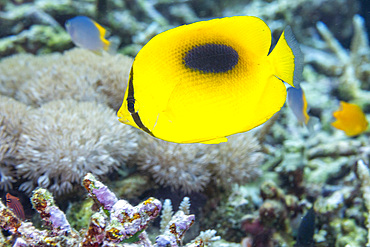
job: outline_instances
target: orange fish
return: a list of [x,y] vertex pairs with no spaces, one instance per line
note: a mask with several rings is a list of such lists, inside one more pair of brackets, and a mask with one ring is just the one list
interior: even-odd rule
[[349,136],[355,136],[360,134],[366,130],[368,126],[368,122],[365,115],[359,106],[354,104],[348,103],[341,101],[341,105],[337,111],[333,112],[333,115],[336,119],[336,121],[332,123],[332,126],[338,129],[342,130]]
[[23,207],[18,198],[8,193],[6,195],[6,204],[8,208],[10,208],[19,219],[25,220],[25,215]]

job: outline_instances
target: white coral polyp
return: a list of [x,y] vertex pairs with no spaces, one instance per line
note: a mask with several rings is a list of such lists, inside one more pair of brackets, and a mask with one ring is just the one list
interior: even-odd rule
[[165,186],[169,186],[174,189],[180,189],[186,193],[202,191],[206,185],[211,181],[211,174],[207,168],[213,157],[205,153],[206,145],[202,144],[180,144],[168,142],[153,138],[147,135],[143,135],[140,142],[140,149],[138,157],[138,164],[141,170],[150,172],[157,183]]
[[260,176],[261,171],[259,168],[263,161],[264,157],[261,151],[261,148],[257,139],[252,132],[241,133],[228,137],[228,142],[219,144],[213,151],[215,155],[215,163],[212,167],[212,173],[216,175],[218,181],[216,182],[226,187],[230,187],[234,183],[243,184],[251,181]]
[[118,122],[114,111],[109,107],[93,102],[79,102],[72,100],[58,100],[45,104],[41,107],[30,111],[25,117],[23,131],[19,139],[17,159],[20,161],[16,168],[19,175],[30,180],[21,186],[23,190],[30,191],[35,187],[41,187],[46,188],[56,194],[61,194],[72,189],[74,184],[79,184],[85,174],[89,172],[101,176],[124,164],[136,150],[137,145],[136,136],[131,128]]
[[0,163],[0,189],[3,190],[8,191],[6,190],[12,189],[12,182],[13,184],[16,180],[14,177],[14,171],[12,171],[10,167]]
[[231,135],[228,142],[216,145],[196,144],[180,144],[168,142],[153,138],[146,134],[142,136],[139,142],[140,148],[137,164],[141,170],[149,172],[157,183],[162,185],[181,190],[186,193],[195,192],[201,192],[212,180],[223,187],[228,188],[234,183],[242,184],[251,181],[259,176],[261,172],[259,167],[263,161],[264,157],[260,151],[261,147],[253,132]]

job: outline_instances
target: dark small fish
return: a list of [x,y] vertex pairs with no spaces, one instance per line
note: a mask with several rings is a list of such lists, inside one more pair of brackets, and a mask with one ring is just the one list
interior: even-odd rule
[[315,210],[314,212],[313,206],[303,217],[299,226],[297,236],[297,240],[295,246],[296,247],[312,247],[314,243],[314,239],[313,239],[315,228]]
[[25,220],[25,215],[23,207],[18,198],[8,193],[6,195],[6,204],[8,208],[10,208],[19,219]]

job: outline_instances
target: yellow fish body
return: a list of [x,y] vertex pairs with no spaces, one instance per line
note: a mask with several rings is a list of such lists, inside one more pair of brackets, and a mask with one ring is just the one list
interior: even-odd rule
[[163,140],[179,143],[218,143],[227,141],[226,136],[247,131],[263,123],[280,110],[286,100],[286,89],[283,81],[293,86],[299,79],[302,69],[302,56],[298,45],[289,27],[281,36],[273,51],[269,54],[271,43],[271,30],[260,18],[248,16],[238,16],[204,21],[178,27],[164,32],[156,36],[145,45],[137,55],[132,65],[128,87],[125,93],[123,103],[117,114],[122,123],[129,124]]
[[332,123],[332,126],[338,129],[342,130],[349,136],[355,136],[360,134],[366,130],[368,126],[368,122],[365,115],[359,106],[354,104],[348,103],[342,101],[341,100],[339,109],[337,111],[333,112],[333,115],[336,119],[336,121]]

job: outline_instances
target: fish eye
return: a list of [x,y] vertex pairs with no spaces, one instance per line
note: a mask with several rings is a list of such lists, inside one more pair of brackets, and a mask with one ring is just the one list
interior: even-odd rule
[[139,103],[135,98],[131,97],[127,97],[127,109],[131,114],[136,113],[140,112],[139,111]]

